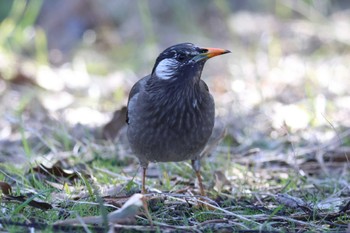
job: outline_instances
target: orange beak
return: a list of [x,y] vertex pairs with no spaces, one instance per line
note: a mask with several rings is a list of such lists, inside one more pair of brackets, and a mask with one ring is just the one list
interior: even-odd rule
[[194,57],[193,60],[196,62],[207,59],[220,55],[226,54],[227,53],[231,53],[231,51],[225,49],[215,48],[199,48],[204,51],[204,52]]
[[215,48],[202,48],[208,51],[202,55],[206,55],[209,58],[211,58],[215,56],[222,55],[227,53],[231,53],[231,51],[225,49]]

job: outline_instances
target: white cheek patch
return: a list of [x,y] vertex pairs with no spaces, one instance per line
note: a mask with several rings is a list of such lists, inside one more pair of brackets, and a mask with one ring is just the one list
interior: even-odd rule
[[165,80],[169,79],[173,77],[179,64],[177,60],[170,58],[168,58],[163,60],[156,66],[155,73],[158,78]]

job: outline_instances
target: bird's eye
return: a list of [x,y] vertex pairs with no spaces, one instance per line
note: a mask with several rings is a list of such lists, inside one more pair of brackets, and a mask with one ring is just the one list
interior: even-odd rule
[[185,59],[185,55],[183,54],[179,54],[177,58],[178,61],[184,61]]

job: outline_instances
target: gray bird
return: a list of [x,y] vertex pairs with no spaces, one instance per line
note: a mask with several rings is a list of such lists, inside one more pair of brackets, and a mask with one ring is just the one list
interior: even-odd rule
[[201,195],[205,195],[200,172],[200,154],[212,133],[214,124],[215,110],[215,106],[213,98],[206,84],[201,78],[201,74],[205,63],[209,58],[228,53],[231,51],[217,48],[204,48],[198,47],[191,43],[182,43],[170,47],[163,51],[157,58],[151,74],[138,81],[132,88],[129,95],[127,110],[127,119],[128,127],[127,134],[130,145],[133,152],[138,158],[143,169],[142,186],[142,193],[146,193],[145,184],[146,171],[149,162],[175,162],[187,160],[191,160],[193,168],[197,176]]

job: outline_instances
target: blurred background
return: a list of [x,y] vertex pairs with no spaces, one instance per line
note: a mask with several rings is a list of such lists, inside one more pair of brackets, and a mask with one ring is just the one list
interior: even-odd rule
[[[71,0],[52,1],[48,0],[0,1],[0,161],[15,161],[20,163],[30,155],[43,155],[54,152],[78,150],[85,144],[89,148],[99,141],[103,126],[112,118],[114,111],[121,109],[126,103],[129,90],[136,81],[151,72],[156,57],[166,48],[177,43],[190,42],[200,46],[228,48],[233,53],[208,61],[202,76],[207,83],[216,100],[218,122],[227,127],[227,134],[222,145],[217,148],[218,153],[244,153],[254,148],[264,151],[265,155],[270,151],[275,155],[283,154],[283,161],[295,160],[287,152],[293,147],[303,148],[321,144],[333,139],[350,126],[350,55],[350,2],[345,0],[266,0],[262,1],[248,0],[208,0],[178,1],[144,0],[137,1]],[[347,135],[341,143],[350,143]]]

